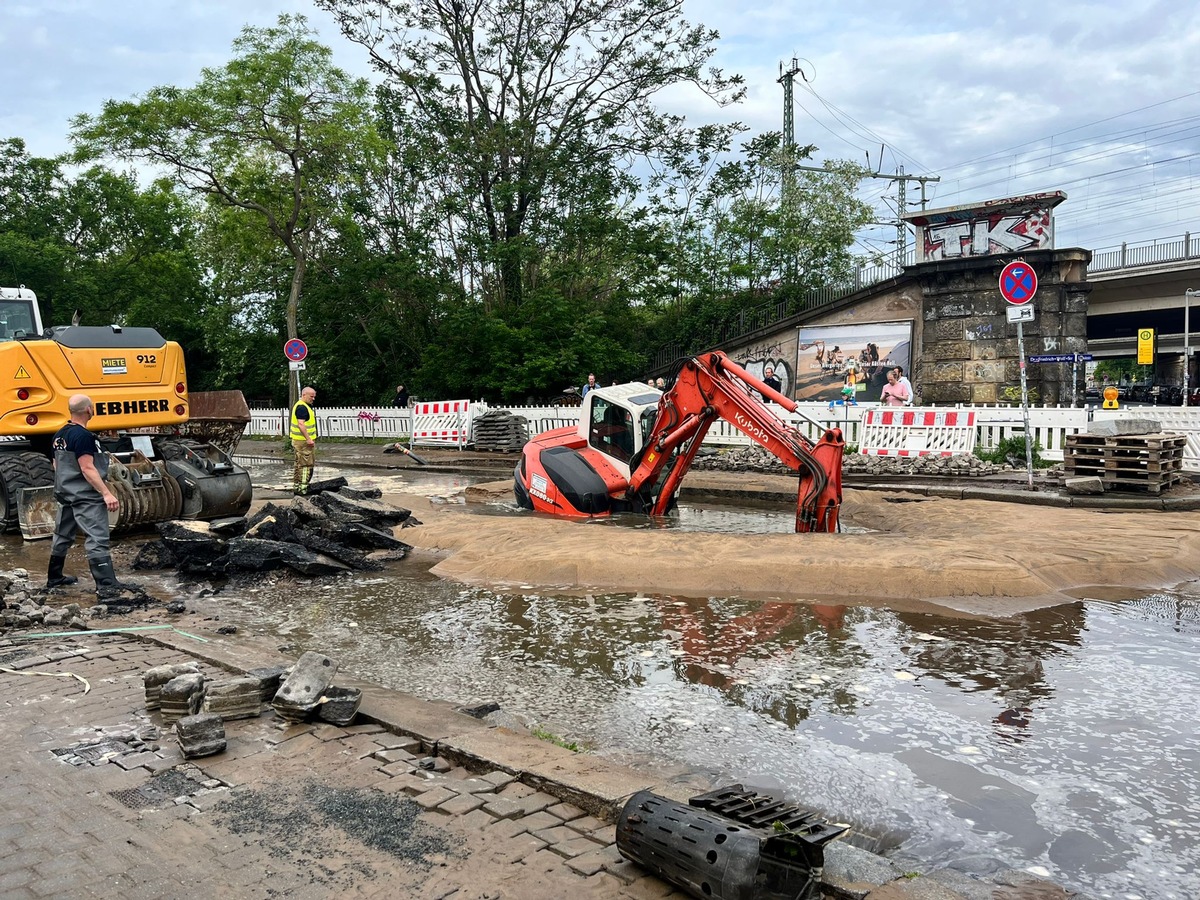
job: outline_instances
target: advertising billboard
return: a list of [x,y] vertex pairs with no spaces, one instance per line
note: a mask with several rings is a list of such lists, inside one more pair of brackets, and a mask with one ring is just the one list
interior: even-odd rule
[[833,401],[841,399],[843,388],[849,381],[854,383],[856,399],[861,402],[879,400],[883,386],[887,384],[886,371],[895,366],[901,366],[910,378],[913,323],[909,321],[804,327],[799,328],[798,356],[795,367],[796,383],[793,398],[798,401]]

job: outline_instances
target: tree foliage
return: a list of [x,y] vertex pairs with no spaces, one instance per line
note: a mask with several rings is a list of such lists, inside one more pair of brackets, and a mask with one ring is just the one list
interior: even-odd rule
[[694,139],[683,118],[660,111],[654,99],[662,90],[691,85],[726,103],[741,96],[740,80],[708,66],[718,34],[681,19],[682,0],[559,0],[531,3],[520,0],[318,0],[318,5],[334,13],[347,37],[366,47],[375,65],[388,77],[394,100],[425,139],[425,149],[443,174],[437,185],[445,211],[444,238],[458,258],[467,260],[470,283],[489,310],[521,306],[545,247],[561,233],[561,221],[555,214],[576,198],[582,182],[589,193],[596,175],[617,182],[620,168],[635,159],[660,154]]
[[[738,123],[689,122],[659,105],[690,91],[725,105],[741,98],[741,81],[710,66],[718,34],[682,19],[682,0],[316,0],[335,15],[345,35],[366,49],[382,78],[375,90],[337,69],[303,18],[282,16],[275,27],[243,30],[226,65],[204,70],[194,87],[158,86],[137,99],[108,101],[99,114],[73,120],[74,160],[89,167],[65,173],[61,161],[30,158],[16,138],[0,144],[0,274],[0,282],[29,284],[61,319],[79,306],[90,319],[152,325],[185,345],[197,387],[240,387],[252,399],[281,403],[290,385],[280,346],[287,337],[303,336],[311,348],[306,376],[320,386],[324,404],[384,402],[400,381],[418,396],[456,396],[515,402],[554,396],[594,371],[603,382],[641,379],[656,348],[668,342],[700,346],[761,303],[798,304],[805,291],[843,278],[854,263],[848,248],[870,212],[853,196],[860,172],[848,164],[784,179],[786,163],[812,151],[784,149],[778,132],[746,137],[737,148]],[[165,178],[147,185],[94,163],[103,157],[141,165]]]
[[106,102],[100,116],[78,115],[72,125],[79,160],[106,156],[147,162],[165,168],[176,183],[220,206],[249,211],[286,250],[294,264],[286,311],[287,336],[297,337],[297,316],[308,264],[344,194],[371,167],[382,148],[374,128],[366,80],[352,79],[332,65],[330,49],[318,42],[303,16],[280,16],[276,28],[246,28],[233,44],[234,56],[222,69],[204,69],[196,87],[155,87],[139,100]]

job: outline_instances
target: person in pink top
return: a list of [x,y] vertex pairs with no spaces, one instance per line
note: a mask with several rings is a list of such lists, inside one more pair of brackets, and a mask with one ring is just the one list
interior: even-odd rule
[[890,370],[887,374],[888,383],[882,390],[880,401],[885,405],[891,407],[901,407],[905,405],[909,397],[909,393],[906,387],[900,383],[894,370]]

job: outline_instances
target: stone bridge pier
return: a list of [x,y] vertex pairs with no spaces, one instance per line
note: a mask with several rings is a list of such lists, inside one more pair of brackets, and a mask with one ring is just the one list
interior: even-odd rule
[[[999,290],[999,271],[1015,257],[991,255],[924,262],[906,268],[905,273],[920,283],[920,327],[916,329],[915,381],[920,384],[922,404],[979,404],[1018,399],[1011,391],[1019,391],[1020,377],[1017,326],[1006,321],[1006,303]],[[1020,255],[1037,273],[1040,285],[1032,302],[1037,319],[1023,324],[1025,356],[1078,353],[1087,351],[1087,314],[1090,286],[1085,280],[1091,252],[1080,248],[1033,250]],[[1026,368],[1032,403],[1071,403],[1071,363],[1032,364]],[[1079,366],[1076,373],[1082,383],[1083,367]]]

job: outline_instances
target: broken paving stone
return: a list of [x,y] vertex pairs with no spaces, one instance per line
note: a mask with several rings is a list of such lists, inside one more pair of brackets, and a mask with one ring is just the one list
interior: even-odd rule
[[418,760],[416,764],[418,768],[428,771],[443,773],[448,772],[452,767],[448,760],[440,757],[434,757],[430,756]]
[[458,707],[458,711],[474,718],[482,719],[492,713],[499,711],[501,708],[499,704],[494,702],[487,702],[469,706]]
[[247,518],[241,516],[237,516],[211,520],[209,523],[209,530],[221,536],[230,537],[239,536],[245,532],[248,526]]
[[159,703],[164,723],[169,725],[181,718],[198,714],[203,706],[205,687],[205,680],[202,674],[184,674],[176,677],[162,686]]
[[246,537],[287,542],[297,542],[293,530],[297,516],[291,509],[269,503],[247,520]]
[[186,612],[186,604],[180,600],[176,600],[169,602],[166,606],[166,612],[172,614],[181,614]]
[[219,560],[226,552],[223,540],[217,535],[213,533],[207,523],[193,520],[170,520],[155,524],[161,538],[181,565],[185,563],[201,565]]
[[320,494],[314,498],[314,502],[334,520],[344,522],[363,522],[370,525],[381,524],[395,525],[412,515],[410,511],[380,500],[351,497],[338,492]]
[[328,515],[311,500],[304,496],[295,496],[292,501],[291,508],[301,520],[308,522],[320,522],[328,520]]
[[266,703],[270,702],[278,691],[282,681],[290,671],[291,667],[280,665],[253,669],[246,673],[247,677],[252,677],[258,680],[261,700]]
[[261,681],[257,678],[251,677],[243,677],[216,681],[207,684],[203,708],[206,712],[220,716],[224,720],[258,717],[262,710]]
[[175,678],[187,674],[199,674],[200,670],[195,662],[159,666],[148,669],[143,675],[146,705],[147,711],[159,708],[160,695],[163,686]]
[[348,483],[344,476],[339,476],[332,479],[310,481],[307,490],[307,496],[319,496],[327,492],[338,491],[346,487]]
[[164,540],[157,540],[148,542],[142,546],[132,563],[132,568],[136,570],[157,570],[175,568],[177,564],[177,560],[173,552]]
[[317,706],[321,698],[331,686],[338,667],[331,658],[309,650],[301,656],[286,679],[282,683],[272,702],[272,706],[282,718],[294,721],[300,721],[307,718]]
[[[311,529],[301,527],[296,529],[294,533],[297,540],[304,547],[314,552],[323,554],[355,568],[367,568],[372,566],[363,552],[345,545],[326,535]],[[335,534],[341,529],[333,529]],[[378,568],[378,564],[373,564]]]
[[322,697],[316,714],[320,720],[334,725],[343,726],[351,724],[361,704],[362,693],[359,689],[333,686],[327,689]]
[[337,539],[352,546],[367,549],[378,549],[407,551],[411,550],[411,546],[399,540],[387,531],[361,523],[351,522],[343,525],[337,529]]
[[218,715],[207,713],[181,717],[176,724],[176,735],[183,755],[188,758],[194,758],[212,755],[223,751],[226,747],[226,738],[222,718]]
[[216,633],[224,635],[230,635],[238,633],[238,627],[234,625],[225,625],[216,629]]

